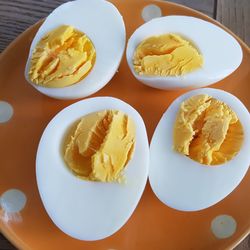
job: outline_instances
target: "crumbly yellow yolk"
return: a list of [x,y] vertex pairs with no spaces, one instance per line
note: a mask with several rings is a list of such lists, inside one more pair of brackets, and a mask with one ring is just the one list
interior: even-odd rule
[[66,146],[64,152],[64,159],[70,169],[77,175],[87,180],[107,182],[111,182],[115,181],[120,182],[122,179],[122,171],[132,156],[135,144],[135,125],[132,119],[120,111],[112,110],[104,110],[104,111],[92,113],[83,117],[72,132],[66,140]]
[[178,35],[174,34],[165,34],[158,36],[153,36],[146,39],[141,42],[136,49],[134,54],[133,61],[135,71],[140,75],[155,76],[176,76],[183,75],[187,73],[191,72],[199,68],[203,65],[203,60],[202,56],[198,53],[197,49],[192,46],[189,42]]
[[46,87],[54,87],[56,88],[68,86],[78,82],[85,77],[94,65],[96,54],[94,46],[88,37],[83,33],[74,29],[72,26],[63,25],[51,31],[47,34],[39,41],[34,50],[32,55],[30,68],[29,71],[29,78],[34,83]]
[[190,98],[181,103],[174,127],[174,132],[173,136],[174,142],[174,149],[179,152],[202,164],[213,165],[222,164],[232,159],[240,150],[244,136],[243,128],[237,116],[231,108],[224,103],[207,95],[203,94],[201,95],[197,95]]

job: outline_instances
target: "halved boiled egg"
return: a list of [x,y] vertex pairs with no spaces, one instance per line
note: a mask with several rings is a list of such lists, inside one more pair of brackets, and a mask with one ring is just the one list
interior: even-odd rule
[[176,16],[172,15],[153,19],[139,27],[132,35],[129,39],[126,54],[129,67],[134,76],[140,81],[145,84],[152,87],[162,89],[197,88],[212,84],[228,76],[238,68],[242,60],[242,51],[240,46],[234,37],[219,27],[209,22],[190,16]]
[[250,163],[250,156],[249,152],[250,144],[250,115],[248,111],[241,101],[231,94],[221,90],[209,88],[204,88],[191,91],[177,98],[169,107],[162,117],[154,133],[150,146],[150,161],[149,180],[152,188],[157,197],[165,204],[178,210],[193,211],[204,209],[213,205],[220,201],[232,192],[239,184],[248,170]]
[[149,150],[147,134],[143,120],[137,111],[129,105],[121,100],[109,97],[98,97],[80,101],[66,108],[57,114],[48,125],[42,135],[37,152],[36,165],[36,174],[38,187],[41,198],[47,212],[52,220],[64,233],[81,240],[98,240],[110,236],[122,227],[132,214],[140,199],[147,181],[149,160]]
[[88,0],[76,0],[61,5],[52,12],[46,19],[39,29],[34,38],[31,45],[25,70],[25,77],[28,82],[39,91],[44,94],[51,97],[61,99],[74,99],[88,96],[96,92],[107,84],[116,72],[119,66],[124,50],[126,37],[123,19],[116,7],[108,1],[100,0],[86,1]]

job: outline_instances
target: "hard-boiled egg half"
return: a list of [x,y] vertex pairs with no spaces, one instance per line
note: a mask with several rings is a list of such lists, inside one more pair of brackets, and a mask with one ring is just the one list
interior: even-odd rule
[[154,133],[150,146],[150,161],[149,180],[152,188],[157,197],[165,204],[178,210],[188,211],[192,211],[204,209],[213,205],[220,201],[232,192],[239,184],[248,170],[250,163],[250,156],[249,152],[250,144],[250,114],[241,101],[231,94],[221,90],[209,88],[204,88],[191,91],[177,98],[169,107],[162,117]]
[[[109,97],[99,97],[83,100],[69,106],[57,114],[47,126],[41,138],[37,152],[36,165],[36,174],[38,187],[41,198],[47,212],[52,220],[64,233],[81,240],[98,240],[110,236],[122,227],[132,214],[140,199],[147,181],[149,160],[149,150],[147,134],[143,120],[137,111],[129,105],[121,100]],[[122,166],[126,166],[120,173],[116,170]]]
[[129,40],[126,52],[127,60],[130,69],[133,74],[138,80],[147,85],[156,88],[169,90],[183,88],[197,88],[209,85],[221,80],[229,75],[238,68],[242,60],[242,50],[235,38],[221,28],[209,22],[190,16],[176,16],[172,15],[153,19],[139,27],[132,35]]
[[39,29],[34,38],[31,45],[25,70],[25,77],[28,82],[39,91],[44,94],[51,97],[61,99],[74,99],[88,96],[96,92],[107,84],[116,72],[119,66],[124,51],[126,38],[123,19],[116,7],[108,1],[100,0],[75,0],[61,5],[52,12],[46,19]]

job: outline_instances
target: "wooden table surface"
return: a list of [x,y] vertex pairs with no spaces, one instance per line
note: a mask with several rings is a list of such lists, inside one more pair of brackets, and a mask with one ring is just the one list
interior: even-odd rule
[[[13,39],[31,25],[47,15],[53,9],[60,4],[67,1],[63,0],[43,0],[39,1],[35,0],[0,0],[0,52],[4,50]],[[198,10],[216,19],[229,28],[243,40],[249,47],[250,43],[250,0],[173,0],[173,2],[177,2]],[[15,249],[1,233],[0,236],[0,250],[11,250]],[[250,250],[250,236],[249,236],[237,246],[234,250]]]

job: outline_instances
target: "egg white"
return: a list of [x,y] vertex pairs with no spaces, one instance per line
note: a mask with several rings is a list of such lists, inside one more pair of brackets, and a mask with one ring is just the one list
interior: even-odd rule
[[[231,94],[221,90],[209,88],[205,88],[191,91],[177,98],[169,107],[162,117],[154,133],[150,146],[150,160],[149,179],[151,187],[158,198],[165,204],[178,210],[189,211],[194,211],[204,209],[213,205],[220,201],[232,192],[240,183],[247,171],[250,164],[250,156],[249,152],[250,146],[250,115],[248,111],[241,101]],[[177,113],[182,102],[190,97],[199,94],[207,94],[228,104],[236,113],[243,126],[244,132],[244,140],[240,151],[233,159],[223,164],[214,166],[209,166],[203,165],[173,150],[173,129]]]
[[[207,86],[225,78],[237,69],[241,63],[242,59],[242,50],[235,38],[221,28],[211,23],[195,17],[187,16],[176,16],[172,15],[153,19],[139,27],[132,35],[129,39],[126,52],[127,61],[131,71],[136,78],[143,83],[154,88],[165,89],[197,88]],[[198,50],[204,58],[204,63],[201,68],[182,76],[169,76],[165,77],[161,76],[141,76],[136,73],[133,66],[133,55],[138,45],[145,39],[151,36],[160,35],[166,33],[174,33],[179,35],[191,42]]]
[[[41,198],[45,208],[52,221],[65,233],[75,238],[82,240],[98,240],[110,236],[122,227],[132,214],[140,199],[144,189],[148,176],[149,154],[148,138],[143,120],[137,111],[129,105],[121,100],[109,97],[97,97],[83,100],[69,106],[61,111],[53,118],[44,131],[38,147],[36,161],[36,174],[38,187]],[[135,150],[132,158],[127,165],[125,170],[126,184],[96,182],[83,180],[75,176],[67,167],[62,155],[61,148],[65,134],[69,127],[83,116],[89,113],[99,111],[105,109],[113,109],[120,110],[129,115],[135,123],[136,127],[136,139]]]
[[[121,61],[125,46],[126,36],[125,31],[125,27],[123,19],[116,7],[108,1],[100,0],[76,0],[61,5],[52,12],[46,19],[38,31],[33,40],[31,45],[25,70],[25,77],[28,82],[40,92],[48,96],[59,99],[74,99],[88,96],[96,92],[107,84],[116,72]],[[61,25],[71,25],[78,30],[84,32],[90,39],[93,43],[96,51],[96,62],[88,75],[84,79],[77,83],[67,87],[59,88],[49,88],[37,85],[31,82],[28,75],[32,53],[36,45],[45,34]]]

